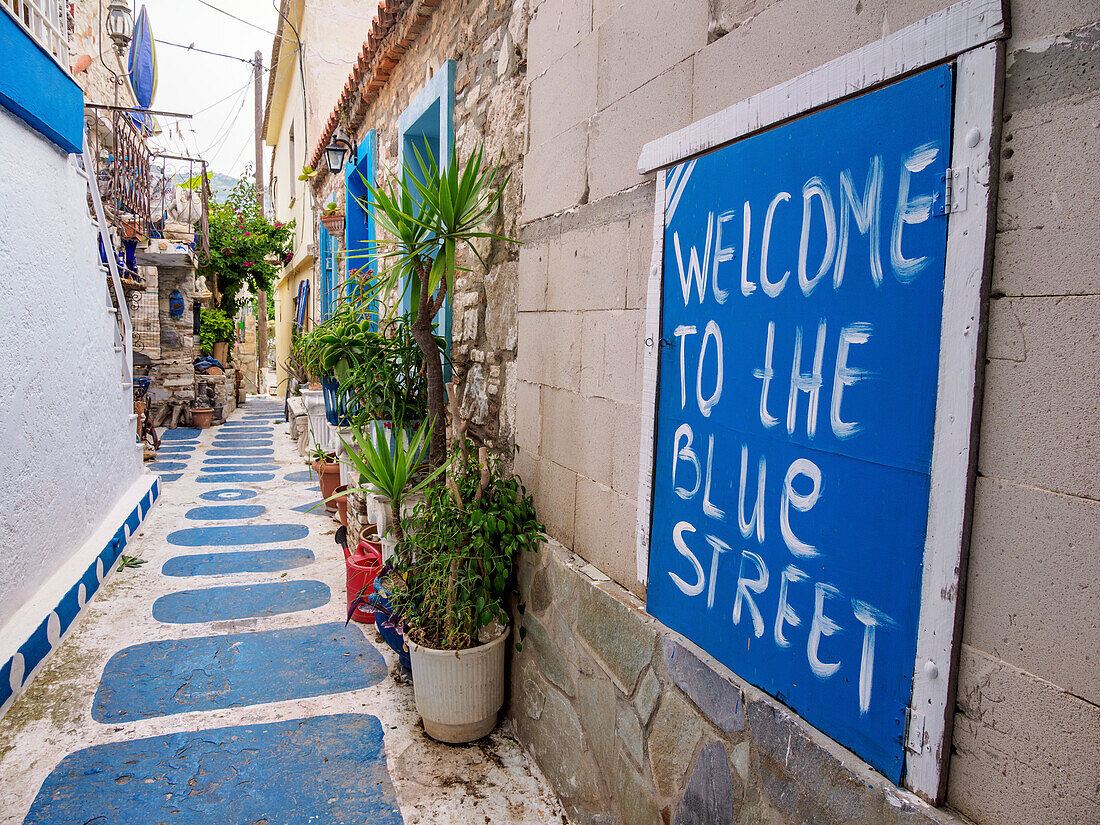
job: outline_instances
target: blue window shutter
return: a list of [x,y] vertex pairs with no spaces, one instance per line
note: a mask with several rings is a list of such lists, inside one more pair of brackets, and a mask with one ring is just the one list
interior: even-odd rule
[[[351,276],[354,271],[368,268],[378,273],[378,263],[371,242],[377,237],[372,203],[367,186],[375,186],[376,130],[370,130],[359,144],[354,163],[348,163],[345,170],[346,222],[345,235],[346,267],[348,279],[346,293],[351,295]],[[372,305],[371,311],[376,320],[377,310]]]

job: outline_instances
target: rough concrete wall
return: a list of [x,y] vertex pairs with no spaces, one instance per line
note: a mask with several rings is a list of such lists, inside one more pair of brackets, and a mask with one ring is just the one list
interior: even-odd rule
[[0,413],[0,442],[3,446],[0,498],[4,503],[0,523],[0,628],[5,624],[50,575],[81,546],[142,471],[131,422],[132,392],[122,387],[121,361],[114,351],[114,317],[109,312],[105,280],[98,267],[97,247],[85,204],[86,187],[57,148],[5,110],[0,110],[0,251],[0,309],[0,367],[8,388]]
[[[1097,399],[1100,338],[1096,332],[1098,197],[1095,145],[1100,111],[1100,16],[1094,1],[1011,2],[998,220],[977,488],[948,803],[979,823],[1100,822],[1095,780],[1100,773],[1100,673],[1096,663],[1100,530]],[[949,6],[948,0],[634,0],[544,0],[533,8],[528,35],[529,112],[518,292],[517,464],[552,535],[634,593],[645,595],[635,576],[634,549],[642,323],[651,244],[653,184],[634,171],[641,145]],[[572,646],[571,630],[554,622],[542,666],[549,667]],[[771,784],[766,791],[779,800],[783,789]]]
[[[448,58],[457,61],[454,120],[455,142],[460,158],[467,158],[478,143],[483,143],[485,158],[501,164],[503,174],[510,175],[501,210],[490,230],[515,239],[519,234],[526,83],[526,0],[467,0],[440,3],[367,112],[357,137],[361,141],[368,130],[377,129],[377,181],[389,187],[399,169],[398,115],[411,103],[430,77]],[[516,426],[517,244],[488,241],[478,249],[489,266],[483,268],[475,256],[467,253],[459,262],[471,269],[457,278],[452,311],[452,358],[454,374],[467,380],[462,412],[472,423],[470,432],[510,457]],[[343,183],[326,174],[319,182],[316,201],[320,205],[335,197],[341,203]]]

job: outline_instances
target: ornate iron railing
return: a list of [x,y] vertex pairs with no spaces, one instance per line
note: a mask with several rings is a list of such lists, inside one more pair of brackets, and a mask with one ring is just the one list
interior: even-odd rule
[[[139,129],[135,126],[129,112],[111,107],[109,111],[110,130],[95,129],[90,132],[91,148],[96,165],[95,174],[104,207],[109,221],[116,225],[124,238],[147,235],[151,227],[150,196],[150,164],[152,156]],[[87,107],[98,113],[107,107]]]

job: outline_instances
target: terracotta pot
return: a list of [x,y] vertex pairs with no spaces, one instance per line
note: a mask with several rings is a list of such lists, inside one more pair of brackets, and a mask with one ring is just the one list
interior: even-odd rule
[[[321,463],[314,461],[312,467],[319,477],[322,497],[326,499],[335,494],[336,490],[340,483],[339,462],[331,462]],[[334,501],[325,501],[325,509],[331,513],[336,512],[338,504]]]
[[211,426],[214,412],[213,408],[207,408],[203,409],[193,408],[191,412],[193,427],[201,429],[209,428]]
[[345,224],[345,212],[335,212],[333,213],[322,213],[320,219],[322,224],[331,235],[340,235],[344,232]]
[[[347,509],[348,505],[347,496],[346,494],[335,500],[340,521],[343,526],[347,527]],[[334,492],[339,493],[347,490],[349,485],[338,485]]]

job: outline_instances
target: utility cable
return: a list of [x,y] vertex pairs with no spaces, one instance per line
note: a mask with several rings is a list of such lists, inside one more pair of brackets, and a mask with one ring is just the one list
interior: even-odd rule
[[262,27],[256,24],[235,15],[230,12],[216,6],[206,0],[196,0],[201,4],[221,13],[235,20],[272,36],[276,36],[276,33]]
[[255,64],[253,59],[248,59],[233,55],[207,50],[197,47],[193,44],[185,45],[157,38],[156,45],[165,45],[209,55],[214,56],[231,59],[251,65]]

